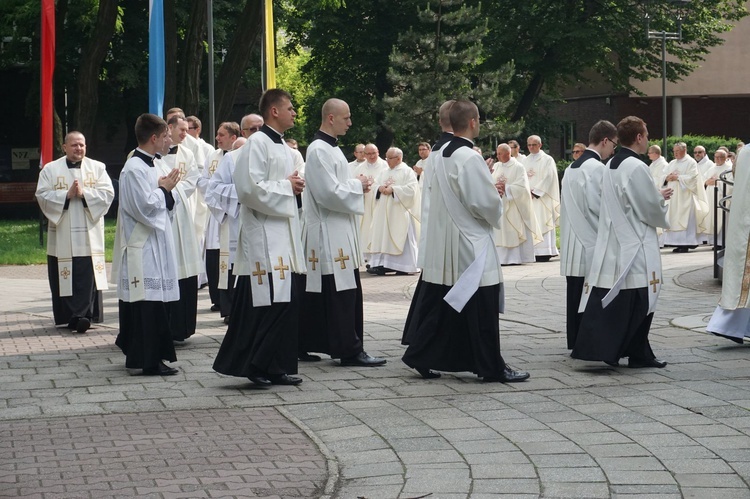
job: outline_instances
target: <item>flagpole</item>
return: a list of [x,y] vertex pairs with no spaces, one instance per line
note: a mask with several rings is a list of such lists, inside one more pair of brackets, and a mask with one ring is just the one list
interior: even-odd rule
[[275,34],[273,18],[273,0],[265,0],[264,23],[264,50],[265,58],[263,82],[266,90],[276,87],[275,62]]

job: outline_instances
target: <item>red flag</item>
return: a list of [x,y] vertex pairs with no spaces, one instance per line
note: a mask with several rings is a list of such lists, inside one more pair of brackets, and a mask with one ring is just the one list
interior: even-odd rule
[[53,118],[54,114],[53,101],[53,79],[55,64],[55,0],[42,0],[41,5],[41,66],[40,70],[41,78],[41,116],[40,167],[53,160]]

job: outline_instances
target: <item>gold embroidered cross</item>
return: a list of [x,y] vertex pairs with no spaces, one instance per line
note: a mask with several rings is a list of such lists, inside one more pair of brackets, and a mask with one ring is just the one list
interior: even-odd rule
[[589,292],[589,285],[588,283],[584,283],[585,293],[586,294],[590,293]]
[[346,269],[346,265],[345,261],[349,260],[350,259],[348,255],[344,255],[343,250],[342,248],[339,248],[339,256],[335,258],[334,257],[334,261],[339,262],[341,266],[341,269]]
[[652,272],[652,280],[648,284],[653,286],[653,288],[652,292],[656,293],[656,285],[660,283],[661,281],[655,277],[655,272]]
[[104,269],[104,265],[101,263],[97,263],[95,267],[95,270],[99,273],[101,273]]
[[57,190],[67,190],[69,187],[67,183],[65,181],[65,177],[61,176],[57,176],[57,184],[54,185],[54,189]]
[[186,163],[184,162],[180,162],[179,165],[180,179],[182,180],[185,176],[187,171],[186,168]]
[[315,257],[315,250],[311,250],[312,256],[307,260],[312,263],[312,270],[316,270],[316,264],[319,260],[319,259]]
[[60,273],[60,274],[63,278],[67,280],[67,279],[71,274],[70,270],[66,267],[64,267]]
[[209,174],[212,176],[215,172],[217,168],[218,164],[218,160],[213,160],[210,167],[209,168]]
[[134,287],[137,288],[138,283],[141,282],[136,278],[138,277],[134,277],[133,280],[132,282],[131,280],[131,285],[132,283]]
[[89,188],[93,188],[96,184],[96,180],[93,175],[92,173],[88,173],[87,176],[85,183],[84,181],[84,186]]
[[266,271],[265,270],[261,270],[259,262],[256,262],[256,271],[252,272],[252,276],[254,276],[258,278],[258,284],[261,285],[263,284],[262,280],[262,276],[266,275]]
[[290,270],[288,266],[283,265],[283,257],[278,257],[278,259],[279,265],[274,267],[274,271],[275,270],[279,271],[279,277],[282,281],[283,280],[285,279],[285,275],[284,270]]
[[228,266],[226,262],[222,260],[220,264],[220,269],[222,274],[227,270]]

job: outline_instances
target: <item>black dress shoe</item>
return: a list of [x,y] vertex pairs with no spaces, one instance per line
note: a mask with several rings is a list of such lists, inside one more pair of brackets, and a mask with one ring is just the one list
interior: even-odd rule
[[618,367],[620,366],[619,361],[604,361],[605,363],[606,364],[612,367]]
[[76,332],[80,333],[84,333],[90,328],[91,324],[91,320],[85,317],[82,317],[78,319],[76,326]]
[[433,379],[440,378],[442,373],[436,372],[430,369],[420,368],[415,368],[424,379]]
[[371,267],[365,271],[367,272],[367,273],[372,275],[385,276],[386,274],[386,269],[382,266],[379,266],[375,267]]
[[161,361],[157,367],[158,368],[146,368],[142,370],[142,375],[149,376],[168,376],[177,374],[179,371],[178,369],[170,367],[166,365]]
[[667,361],[662,361],[656,358],[650,359],[637,359],[629,358],[628,363],[628,368],[649,368],[647,367],[656,368],[663,368],[667,365]]
[[216,312],[220,311],[220,306],[215,304],[211,306],[210,309],[211,312]]
[[299,361],[310,362],[317,362],[321,360],[321,357],[317,355],[310,354],[306,352],[302,352],[298,354],[298,359]]
[[500,376],[484,377],[483,380],[485,382],[501,382],[505,383],[514,382],[520,382],[526,380],[531,376],[528,372],[520,371],[516,371],[508,366],[506,366],[503,372]]
[[278,385],[284,385],[291,386],[300,384],[303,380],[301,378],[290,376],[286,374],[277,375],[271,376],[270,380],[271,384]]
[[225,325],[229,325],[230,321],[230,316],[226,316],[223,318],[223,322]]
[[256,385],[261,386],[269,386],[273,383],[267,378],[262,376],[256,375],[258,376],[248,376],[249,380]]
[[552,255],[538,255],[536,256],[535,257],[535,261],[538,262],[549,262],[552,257]]
[[380,366],[386,364],[387,360],[382,358],[372,357],[364,351],[353,357],[345,358],[341,358],[341,366],[362,366],[367,367]]

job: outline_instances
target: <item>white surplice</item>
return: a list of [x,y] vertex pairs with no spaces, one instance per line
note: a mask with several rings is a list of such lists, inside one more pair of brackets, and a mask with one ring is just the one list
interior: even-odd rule
[[364,199],[362,183],[356,178],[343,153],[337,145],[334,138],[318,132],[308,148],[306,166],[307,172],[303,203],[305,222],[304,240],[307,263],[307,278],[306,291],[320,293],[322,289],[322,275],[333,275],[336,291],[342,291],[356,288],[354,269],[358,269],[362,262],[362,255],[359,236],[359,218],[364,212]]
[[[72,257],[91,257],[97,289],[101,290],[108,289],[104,255],[104,217],[114,198],[114,188],[103,163],[84,157],[79,168],[69,168],[64,157],[45,165],[39,174],[36,197],[42,212],[48,220],[48,234],[47,255],[57,257],[60,275],[60,296],[70,296],[72,292],[72,278],[69,273],[72,269]],[[84,195],[83,199],[75,197],[67,201],[67,193],[74,180],[78,180]]]
[[234,181],[234,174],[236,166],[236,161],[240,154],[240,149],[225,153],[218,166],[215,170],[209,181],[205,196],[206,202],[211,214],[210,223],[217,227],[218,248],[211,248],[220,250],[219,264],[220,284],[224,281],[223,276],[234,263],[236,259],[237,242],[239,229],[240,206]]
[[133,155],[126,163],[120,175],[119,190],[119,209],[111,279],[117,286],[119,299],[126,302],[131,302],[143,300],[169,302],[179,300],[179,290],[176,260],[171,218],[171,212],[167,207],[165,193],[158,185],[160,174],[156,167],[152,167],[137,155]]
[[271,297],[268,275],[273,275],[273,303],[291,302],[292,273],[306,273],[297,200],[288,177],[294,172],[291,150],[283,141],[280,135],[265,124],[260,131],[253,134],[242,147],[236,161],[234,178],[238,199],[241,205],[237,253],[234,269],[234,275],[252,276],[250,280],[254,307],[271,306]]
[[707,215],[708,207],[703,180],[698,170],[697,164],[694,159],[686,155],[683,159],[671,161],[659,178],[659,183],[663,185],[667,175],[677,171],[679,179],[665,183],[675,191],[668,203],[668,213],[667,217],[670,227],[664,231],[664,245],[691,246],[700,244],[698,234],[705,232],[705,228],[701,224]]
[[[363,251],[366,251],[366,242],[369,241],[373,214],[375,206],[375,199],[376,195],[375,188],[364,194],[364,214],[359,218],[360,230],[360,239],[363,244]],[[379,173],[389,168],[387,163],[379,157],[376,162],[372,163],[365,161],[358,164],[354,170],[354,176],[365,175],[373,184]],[[367,260],[367,255],[364,256]]]

